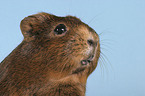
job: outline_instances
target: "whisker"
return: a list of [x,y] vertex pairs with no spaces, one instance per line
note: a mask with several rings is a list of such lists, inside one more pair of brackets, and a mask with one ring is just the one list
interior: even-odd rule
[[112,45],[114,45],[115,41],[114,40],[110,40],[113,38],[109,39],[104,38],[106,39],[101,39],[105,37],[103,35],[107,33],[107,35],[111,33],[112,32],[103,31],[105,32],[102,32],[98,35],[101,37],[100,44],[100,50],[101,48],[99,63],[101,70],[102,70],[101,73],[103,76],[103,78],[105,73],[107,76],[108,77],[110,71],[110,67],[112,71],[113,67],[107,56],[106,55],[105,56],[106,52],[110,54],[112,53],[113,49],[112,50]]
[[99,15],[98,14],[94,16],[87,24],[89,24],[93,21],[97,21],[95,20]]
[[102,49],[102,53],[104,51],[111,54],[111,51],[109,50],[106,49],[108,48],[99,47]]
[[113,68],[113,67],[107,56],[105,54],[101,53],[101,54],[104,58],[105,61],[106,59],[106,63],[108,63],[111,67],[112,70]]
[[100,33],[97,35],[101,36],[104,35],[102,36],[109,34],[114,35],[114,32],[108,31],[110,28],[107,28]]
[[101,39],[100,42],[104,42],[111,43],[117,43],[113,40],[109,39]]
[[[100,19],[98,17],[102,15],[103,12],[101,12],[97,14],[86,24],[90,25],[88,24],[92,23],[92,21],[96,22],[97,21]],[[96,20],[97,18],[98,20]]]
[[101,70],[101,76],[105,77],[104,76],[104,70],[105,70],[104,66],[104,62],[101,55],[100,56],[99,63]]
[[62,68],[60,72],[61,74],[69,61],[68,60],[64,60],[67,61],[60,67]]
[[110,50],[113,50],[111,46],[110,48],[110,46],[105,44],[101,44],[100,47],[100,48],[104,48],[105,47]]

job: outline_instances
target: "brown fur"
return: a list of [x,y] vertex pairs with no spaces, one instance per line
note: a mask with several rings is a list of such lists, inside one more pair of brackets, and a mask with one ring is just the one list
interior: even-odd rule
[[[24,34],[24,39],[20,45],[15,49],[14,49],[12,53],[1,62],[0,67],[0,96],[84,96],[86,88],[85,89],[87,78],[93,71],[96,67],[100,55],[100,51],[99,38],[95,31],[87,25],[82,22],[78,18],[70,16],[64,17],[58,17],[50,14],[44,13],[40,13],[24,18],[20,25],[23,36]],[[57,35],[53,31],[58,24],[63,24],[67,27],[67,31],[65,34]],[[95,55],[93,60],[87,65],[81,65],[81,60],[90,57],[88,56],[93,53]],[[87,42],[88,39],[92,39],[94,43],[91,47]]]

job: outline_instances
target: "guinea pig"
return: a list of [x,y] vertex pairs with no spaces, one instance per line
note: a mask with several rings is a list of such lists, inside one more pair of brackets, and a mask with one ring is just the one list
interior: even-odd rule
[[42,13],[35,14],[27,17],[22,20],[20,26],[24,39],[21,43],[0,63],[0,96],[85,96],[86,88],[86,84],[88,76],[94,71],[97,66],[98,61],[100,56],[100,48],[99,37],[97,33],[93,29],[76,17],[72,16],[60,17],[50,14],[42,12]]

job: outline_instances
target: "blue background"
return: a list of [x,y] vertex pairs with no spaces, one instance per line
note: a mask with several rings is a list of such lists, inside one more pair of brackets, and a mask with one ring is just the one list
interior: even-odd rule
[[100,35],[102,52],[98,67],[89,78],[87,84],[87,89],[86,96],[145,96],[145,0],[1,0],[0,3],[0,62],[19,44],[20,44],[23,39],[19,26],[22,19],[27,16],[33,14],[40,12],[46,12],[54,14],[58,16],[62,16],[71,15],[79,17],[82,21],[88,24]]

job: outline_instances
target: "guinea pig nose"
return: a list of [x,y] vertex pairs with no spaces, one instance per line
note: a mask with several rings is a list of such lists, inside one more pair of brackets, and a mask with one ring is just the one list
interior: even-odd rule
[[87,40],[87,43],[91,46],[95,45],[94,44],[94,41],[90,39],[91,40]]

